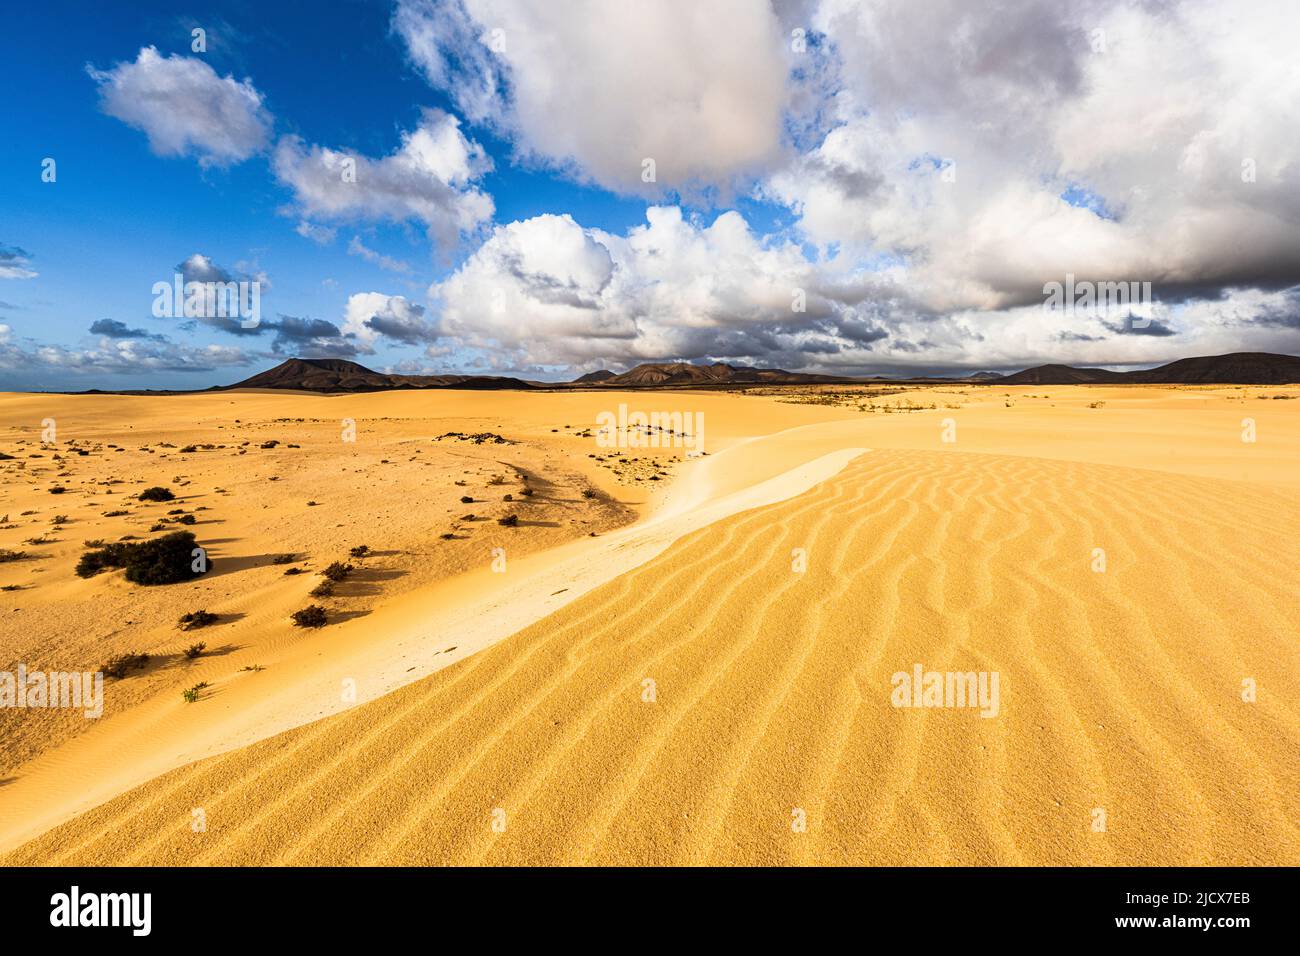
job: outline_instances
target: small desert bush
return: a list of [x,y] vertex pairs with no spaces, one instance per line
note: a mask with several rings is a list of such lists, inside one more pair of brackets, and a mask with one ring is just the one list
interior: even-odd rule
[[304,573],[304,569],[295,566],[287,568],[284,572],[285,575],[296,575]]
[[111,543],[102,548],[84,553],[77,564],[76,573],[83,577],[91,577],[103,570],[124,567],[127,580],[141,585],[153,585],[175,583],[192,579],[198,575],[192,568],[192,553],[196,545],[194,533],[177,531],[142,543]]
[[474,497],[466,495],[461,497],[460,500],[461,503],[474,503]]
[[142,501],[157,502],[163,502],[172,500],[176,497],[170,489],[160,486],[154,486],[145,490],[138,495],[138,500]]
[[327,622],[327,617],[325,609],[318,605],[310,605],[292,613],[291,618],[296,627],[323,627]]
[[113,510],[108,512],[103,513],[103,517],[110,518],[128,515],[131,513],[126,510]]
[[8,549],[0,549],[0,563],[5,563],[24,559],[30,556],[28,552]]
[[287,553],[285,554],[280,554],[273,557],[272,564],[277,565],[291,564],[295,561],[296,555],[292,553]]
[[327,579],[319,583],[309,592],[310,596],[321,598],[332,596],[334,591],[334,582]]
[[185,630],[208,626],[216,623],[218,619],[218,615],[201,609],[197,611],[184,614],[179,618],[178,625]]
[[350,549],[350,555],[351,557],[360,559],[365,557],[369,554],[370,550],[368,546],[363,544]]
[[183,525],[194,525],[197,520],[195,515],[191,514],[183,514],[176,519],[177,522]]
[[509,527],[514,527],[518,526],[519,519],[517,515],[512,514],[498,519],[498,524]]
[[597,497],[597,493],[594,489],[590,488],[584,488],[582,492],[583,497],[587,499],[593,499]]
[[189,646],[184,653],[186,658],[190,660],[198,659],[206,649],[206,643],[202,642],[198,642]]
[[59,486],[54,486],[49,489],[49,494],[62,494],[66,492],[66,488]]
[[201,692],[210,685],[206,682],[201,682],[187,689],[182,692],[183,699],[188,703],[196,702],[199,698]]
[[354,569],[352,565],[339,562],[333,562],[321,572],[325,577],[331,581],[338,582],[344,580]]
[[144,669],[149,659],[149,655],[145,653],[128,652],[121,655],[111,657],[100,666],[100,670],[107,676],[117,679],[124,679],[131,669]]

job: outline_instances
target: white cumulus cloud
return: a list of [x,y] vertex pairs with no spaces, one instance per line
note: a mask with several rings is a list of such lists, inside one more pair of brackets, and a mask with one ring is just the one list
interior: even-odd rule
[[[352,151],[305,144],[299,137],[286,136],[277,143],[272,162],[278,179],[293,190],[301,215],[333,221],[367,220],[418,221],[426,225],[431,239],[444,249],[454,245],[460,235],[470,233],[493,215],[493,199],[474,183],[492,167],[482,147],[465,137],[455,116],[436,110],[424,110],[418,128],[404,133],[398,151],[375,160]],[[315,239],[310,229],[303,232]]]
[[88,74],[98,84],[102,111],[145,133],[153,152],[161,156],[197,156],[202,166],[226,166],[245,160],[266,147],[273,121],[263,102],[263,97],[248,78],[238,82],[233,76],[220,77],[203,59],[178,55],[164,56],[151,46],[142,48],[134,62],[123,62],[104,72],[87,65]]
[[[779,152],[785,102],[788,40],[770,6],[753,0],[659,0],[653,3],[612,3],[595,0],[537,3],[524,0],[400,0],[392,22],[413,60],[433,86],[447,91],[470,121],[489,122],[514,137],[519,150],[622,193],[655,194],[663,187],[727,186],[739,175],[759,170]],[[643,183],[643,160],[654,159],[656,183]]]

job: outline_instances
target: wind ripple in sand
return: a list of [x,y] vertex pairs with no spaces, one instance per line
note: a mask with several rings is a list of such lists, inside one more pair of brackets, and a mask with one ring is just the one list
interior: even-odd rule
[[[1223,864],[1300,862],[1297,816],[1300,674],[1294,636],[1299,582],[1289,561],[1300,524],[1294,497],[1230,482],[1088,464],[970,454],[876,450],[807,494],[704,527],[656,558],[523,631],[427,679],[340,715],[166,774],[31,841],[6,863],[514,863]],[[996,670],[1001,676],[1001,714],[988,720],[969,710],[899,710],[890,705],[890,675],[917,662],[932,670]],[[1246,676],[1259,683],[1257,704],[1239,697]],[[1106,573],[1090,570],[1095,546],[1107,551]],[[190,830],[194,807],[206,811],[207,832]],[[1095,808],[1106,810],[1106,833],[1090,831]],[[808,553],[806,573],[791,571],[796,547]],[[790,827],[795,808],[806,813],[806,832]],[[643,701],[645,679],[654,680],[655,702]]]

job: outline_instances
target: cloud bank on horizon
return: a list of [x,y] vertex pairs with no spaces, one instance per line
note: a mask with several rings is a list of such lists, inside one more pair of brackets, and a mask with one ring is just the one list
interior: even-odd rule
[[[107,67],[85,66],[86,95],[101,113],[138,132],[154,157],[199,167],[194,189],[240,189],[269,195],[261,212],[303,262],[336,250],[369,277],[294,298],[299,281],[275,283],[273,315],[251,329],[201,318],[141,329],[135,315],[90,316],[79,342],[48,343],[23,335],[0,302],[0,369],[38,366],[59,372],[211,371],[291,354],[377,357],[375,364],[401,370],[491,371],[558,377],[645,361],[720,361],[845,374],[1017,368],[1044,362],[1114,366],[1233,351],[1300,352],[1300,72],[1293,67],[1300,9],[1287,0],[1263,0],[1244,8],[1228,0],[1005,0],[986,6],[955,0],[712,0],[629,5],[601,0],[397,0],[383,35],[339,39],[365,48],[383,43],[406,88],[433,97],[375,122],[391,135],[367,137],[286,115],[312,77],[297,76],[296,96],[213,67],[204,52],[161,53],[151,44]],[[1155,299],[1136,322],[1124,313],[1044,308],[1044,285],[1070,281],[1151,283]],[[38,235],[0,235],[0,290],[38,284],[49,262]],[[229,269],[190,247],[175,250],[178,271],[270,278],[258,262],[275,251],[249,243]],[[614,209],[641,211],[613,229]],[[503,200],[532,214],[502,216]]]

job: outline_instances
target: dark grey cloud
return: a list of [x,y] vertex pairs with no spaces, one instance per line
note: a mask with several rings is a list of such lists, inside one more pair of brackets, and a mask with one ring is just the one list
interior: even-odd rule
[[354,336],[344,334],[337,325],[327,320],[284,315],[280,315],[278,319],[263,323],[266,331],[275,331],[275,338],[272,343],[272,351],[277,354],[292,354],[296,356],[317,358],[332,357],[351,357],[371,351],[357,342]]
[[1121,322],[1111,322],[1103,320],[1101,324],[1108,330],[1116,334],[1153,336],[1162,337],[1175,336],[1177,332],[1159,319],[1150,319],[1144,324],[1138,324],[1134,317],[1130,315]]
[[420,344],[434,341],[438,336],[437,329],[423,320],[425,309],[418,305],[410,305],[408,309],[400,314],[392,310],[372,315],[364,321],[364,325],[378,333],[405,344]]
[[104,336],[115,339],[151,339],[159,341],[165,341],[165,336],[151,333],[142,328],[130,328],[125,323],[109,318],[94,321],[89,328],[91,334]]
[[1252,324],[1296,330],[1300,328],[1300,286],[1288,291],[1281,304],[1265,306],[1252,320]]
[[33,278],[38,274],[29,267],[31,254],[21,247],[0,245],[0,279],[16,279]]

